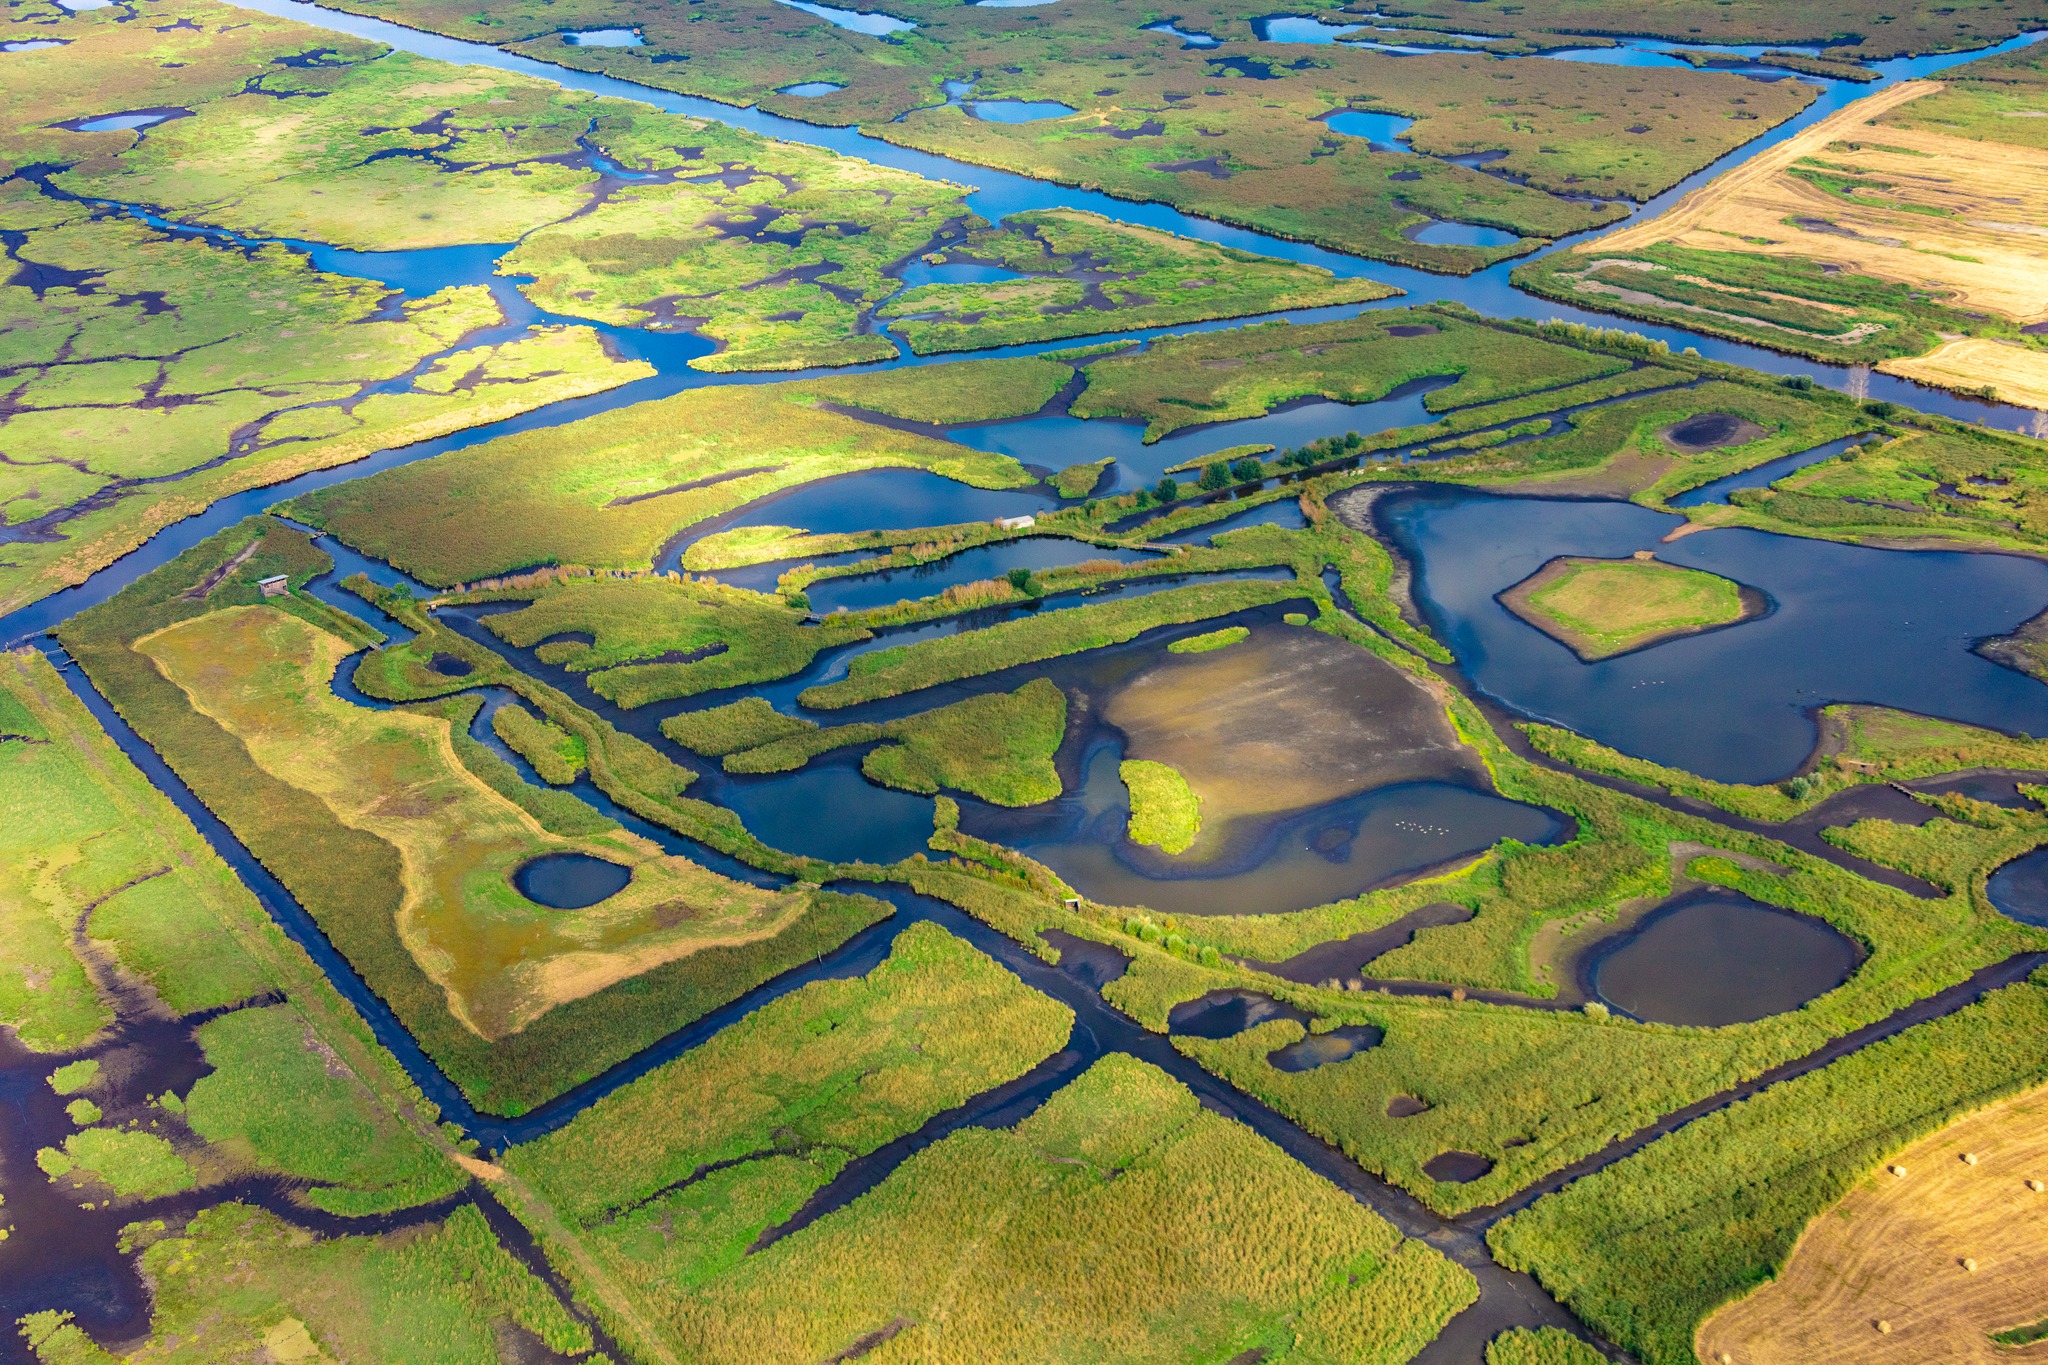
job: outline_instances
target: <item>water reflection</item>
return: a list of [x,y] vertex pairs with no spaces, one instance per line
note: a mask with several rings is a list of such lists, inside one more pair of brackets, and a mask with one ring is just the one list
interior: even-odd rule
[[[2048,734],[2048,688],[1970,652],[1978,639],[2004,634],[2048,605],[2048,564],[2010,555],[1881,550],[1739,529],[1718,529],[1659,543],[1681,520],[1626,503],[1512,498],[1440,488],[1396,493],[1377,505],[1380,522],[1416,566],[1416,596],[1425,616],[1479,687],[1524,714],[1565,726],[1625,752],[1723,781],[1775,782],[1797,767],[1816,743],[1813,709],[1837,701],[1883,705],[2011,731]],[[1719,574],[1767,593],[1778,606],[1768,617],[1591,664],[1503,608],[1495,596],[1559,555],[1621,559],[1646,548],[1666,562]]]
[[1592,993],[1609,1005],[1642,1020],[1712,1027],[1753,1021],[1789,1011],[1845,982],[1864,955],[1859,947],[1823,920],[1767,905],[1726,889],[1708,888],[1679,897],[1648,915],[1632,931],[1603,946],[1587,974]]

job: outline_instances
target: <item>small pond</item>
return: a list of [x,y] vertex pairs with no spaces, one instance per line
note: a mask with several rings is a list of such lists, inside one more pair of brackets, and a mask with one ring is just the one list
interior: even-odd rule
[[563,43],[571,46],[616,48],[643,46],[643,40],[636,28],[606,28],[589,30],[566,32],[562,34]]
[[1987,883],[1987,894],[1995,907],[2013,919],[2032,925],[2048,928],[2048,849],[2040,849],[2006,863],[1993,873]]
[[622,891],[632,879],[632,869],[605,859],[578,853],[556,853],[535,858],[522,865],[513,875],[513,884],[520,894],[540,905],[558,909],[578,909],[599,903]]
[[990,100],[969,102],[966,106],[976,118],[984,121],[1007,124],[1017,124],[1061,118],[1075,113],[1076,109],[1061,102],[1048,101]]
[[1267,1057],[1269,1064],[1283,1072],[1298,1073],[1342,1061],[1379,1045],[1384,1037],[1384,1030],[1372,1025],[1345,1025],[1320,1034],[1315,1034],[1270,1052]]
[[1306,1025],[1311,1018],[1304,1011],[1259,992],[1240,989],[1212,991],[1198,999],[1174,1006],[1168,1014],[1169,1034],[1215,1040],[1233,1037],[1257,1025],[1277,1019],[1289,1019]]
[[981,284],[998,283],[1031,278],[1023,273],[1000,266],[973,262],[946,262],[933,265],[918,257],[903,268],[900,277],[903,287],[907,289],[929,284]]
[[842,84],[826,81],[810,81],[795,84],[781,88],[777,93],[802,98],[816,98],[835,93],[845,88]]
[[981,489],[920,469],[877,469],[816,482],[750,503],[731,516],[698,524],[679,546],[723,528],[771,525],[799,527],[817,534],[850,533],[873,530],[904,530],[990,520],[1004,516],[1044,513],[1058,504],[1057,496],[1044,487],[1002,490]]
[[427,666],[432,672],[445,677],[466,677],[473,671],[472,665],[464,659],[444,653],[435,653],[429,661]]
[[1096,560],[1111,560],[1122,563],[1153,557],[1144,551],[1107,549],[1083,542],[1054,537],[1029,537],[965,551],[927,564],[820,581],[806,591],[813,610],[821,614],[895,604],[898,600],[924,598],[955,585],[1002,577],[1014,568],[1041,570]]
[[1344,35],[1358,31],[1365,26],[1361,24],[1332,25],[1311,17],[1295,15],[1275,15],[1251,20],[1251,27],[1259,40],[1271,43],[1290,44],[1331,44]]
[[1427,245],[1487,248],[1513,245],[1521,240],[1517,234],[1479,225],[1439,220],[1435,220],[1416,228],[1404,230],[1403,234],[1408,240]]
[[61,125],[71,130],[82,133],[131,130],[145,128],[188,113],[184,108],[139,110],[82,120]]
[[1220,46],[1220,40],[1207,33],[1184,31],[1168,20],[1144,26],[1142,31],[1159,33],[1181,38],[1186,49],[1208,49]]
[[1767,905],[1723,888],[1708,888],[1682,895],[1650,913],[1630,931],[1598,947],[1585,972],[1589,993],[1630,1016],[1655,1022],[1713,1027],[1753,1021],[1792,1010],[1845,982],[1863,956],[1860,947],[1823,920]]
[[856,11],[814,3],[810,0],[775,0],[780,4],[807,12],[843,28],[871,36],[883,36],[917,28],[918,24],[883,13]]
[[1495,1164],[1492,1160],[1474,1153],[1453,1150],[1441,1153],[1423,1164],[1423,1172],[1440,1183],[1464,1184],[1477,1180],[1490,1173]]
[[1040,938],[1059,953],[1058,969],[1098,990],[1122,976],[1130,965],[1130,956],[1112,946],[1080,937],[1059,929],[1040,930]]
[[1348,109],[1328,115],[1323,121],[1333,132],[1367,140],[1375,151],[1414,154],[1413,149],[1404,140],[1415,120],[1409,117],[1383,112]]
[[39,50],[63,46],[67,43],[62,40],[23,40],[0,43],[0,52],[10,53]]

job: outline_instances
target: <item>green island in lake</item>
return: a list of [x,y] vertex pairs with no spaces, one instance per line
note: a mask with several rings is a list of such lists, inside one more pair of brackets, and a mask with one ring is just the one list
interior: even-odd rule
[[2018,1359],[2048,1332],[2048,607],[2048,0],[1834,6],[1535,0],[1274,12],[1201,0],[1168,12],[1097,1],[17,0],[0,36],[0,1365],[1901,1365]]

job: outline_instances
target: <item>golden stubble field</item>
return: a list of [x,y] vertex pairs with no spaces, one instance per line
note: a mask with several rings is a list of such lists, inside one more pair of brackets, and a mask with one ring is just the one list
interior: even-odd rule
[[1943,1365],[2048,1360],[2048,1341],[2021,1348],[1997,1346],[1988,1334],[2048,1318],[2048,1192],[2029,1188],[2028,1180],[2048,1181],[2048,1089],[2036,1089],[1959,1121],[1906,1149],[1809,1226],[1779,1278],[1707,1320],[1696,1339],[1700,1358],[1715,1365]]

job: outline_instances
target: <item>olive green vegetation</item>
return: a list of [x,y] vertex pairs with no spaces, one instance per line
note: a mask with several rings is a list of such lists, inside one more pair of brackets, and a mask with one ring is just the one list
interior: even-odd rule
[[[771,598],[704,579],[683,577],[540,574],[519,586],[473,594],[464,600],[532,599],[532,605],[483,618],[491,632],[514,646],[529,647],[559,635],[579,633],[594,637],[591,645],[566,640],[538,645],[538,658],[589,676],[591,690],[625,707],[768,681],[801,670],[823,650],[870,637],[865,627],[832,622],[806,627],[803,613]],[[673,653],[688,655],[708,651],[701,658],[640,662]]]
[[[226,24],[209,12],[167,2],[147,31],[177,35],[145,43],[90,13],[51,22],[69,41],[14,65],[24,114],[0,127],[17,164],[58,164],[62,189],[266,236],[288,235],[377,250],[516,240],[497,267],[550,312],[627,326],[696,331],[718,345],[691,365],[712,371],[793,369],[894,359],[896,346],[874,326],[878,307],[899,290],[899,268],[920,253],[964,240],[973,225],[962,186],[684,116],[562,89],[529,77],[456,67],[264,17]],[[1021,340],[1383,296],[1384,288],[1138,229],[1099,223],[1088,239],[1133,286],[1115,301],[1095,292],[1091,314],[1045,313],[1022,299],[1006,320],[968,328]],[[53,123],[53,113],[101,114],[84,73],[192,112],[138,137],[128,132],[78,134]],[[1171,308],[1140,300],[1163,272],[1174,290]],[[280,117],[279,101],[298,97],[293,117]],[[1180,290],[1206,273],[1206,288]],[[601,173],[598,157],[624,174]]]
[[456,350],[472,331],[503,322],[499,307],[480,286],[452,286],[385,314],[386,285],[315,271],[304,257],[278,246],[246,252],[206,237],[173,235],[113,212],[50,198],[19,177],[0,182],[0,221],[22,236],[13,253],[26,267],[81,274],[49,287],[0,284],[0,385],[13,395],[0,429],[9,457],[0,468],[0,519],[44,533],[14,540],[0,561],[0,613],[85,579],[159,530],[240,491],[621,384],[653,372],[648,365],[613,360],[588,328],[543,328],[514,341]]
[[2048,988],[2037,978],[1993,993],[1953,1015],[1921,1025],[1699,1120],[1495,1226],[1488,1242],[1504,1265],[1533,1271],[1549,1290],[1602,1333],[1652,1365],[1692,1365],[1696,1326],[1715,1309],[1770,1279],[1785,1262],[1805,1225],[1835,1203],[1889,1154],[1960,1116],[2048,1078]]
[[[1343,45],[1278,47],[1255,41],[1246,13],[1200,5],[1176,12],[1182,24],[1226,40],[1219,50],[1189,50],[1177,36],[1141,30],[1159,14],[1136,15],[1096,0],[1071,0],[1057,12],[899,3],[917,29],[883,38],[848,32],[819,17],[755,0],[704,0],[682,12],[651,4],[513,3],[480,10],[448,0],[350,0],[349,8],[553,61],[829,125],[853,124],[890,141],[1135,200],[1164,201],[1192,213],[1358,253],[1461,274],[1534,244],[1486,249],[1418,243],[1406,235],[1434,218],[1483,223],[1541,239],[1613,221],[1620,209],[1561,197],[1573,194],[1646,198],[1801,109],[1814,95],[1795,81],[1762,86],[1732,74],[1497,60],[1487,51],[1397,57]],[[1384,109],[1418,118],[1407,138],[1429,158],[1374,151],[1365,140],[1332,132],[1320,118],[1344,107]],[[1007,99],[1063,101],[1075,114],[1015,125],[974,117],[974,102]],[[642,44],[601,49],[566,43],[565,27],[630,24]],[[1440,160],[1439,156],[1501,150],[1508,180]],[[778,91],[816,80],[845,87],[812,99]],[[1505,44],[1510,54],[1561,44],[1538,36]],[[1636,32],[1640,25],[1607,16],[1596,31]],[[946,80],[973,83],[967,97],[948,96]],[[1494,17],[1510,33],[1524,22]]]
[[[810,960],[890,911],[871,899],[805,891],[810,904],[789,928],[767,939],[694,953],[555,1008],[515,1034],[487,1043],[453,1016],[445,992],[416,963],[398,934],[393,915],[402,898],[398,852],[375,835],[343,825],[314,794],[285,784],[255,765],[241,741],[193,709],[186,695],[129,645],[145,633],[225,607],[258,601],[255,578],[287,571],[296,585],[332,566],[305,535],[260,517],[208,540],[62,628],[67,646],[121,713],[284,883],[444,1070],[481,1106],[496,1112],[523,1112],[798,962]],[[417,640],[370,655],[356,676],[365,691],[403,690],[418,673],[437,679],[440,693],[501,682],[585,740],[593,781],[628,809],[727,848],[738,819],[677,797],[690,776],[644,744],[606,728],[554,691],[526,682],[486,652],[413,613]],[[423,667],[435,651],[470,659],[477,671],[462,679],[441,678]],[[341,615],[297,594],[271,603],[329,618]],[[197,600],[185,595],[252,545],[253,550]],[[388,597],[395,615],[414,610]],[[385,660],[410,660],[416,673]]]
[[1073,499],[1085,497],[1094,492],[1101,481],[1102,477],[1114,460],[1106,458],[1095,462],[1073,465],[1061,470],[1048,481],[1063,498]]
[[1119,775],[1130,795],[1130,816],[1125,835],[1133,843],[1157,847],[1169,854],[1179,854],[1192,845],[1201,828],[1200,799],[1177,770],[1166,764],[1147,760],[1123,760],[1119,766]]
[[98,1059],[86,1058],[59,1066],[51,1072],[48,1081],[53,1091],[59,1095],[73,1094],[90,1087],[97,1077],[100,1066]]
[[[1711,524],[1742,525],[1780,532],[1843,540],[1958,544],[2038,553],[2048,542],[2048,446],[2039,441],[1912,414],[1917,430],[1890,428],[1893,439],[1865,445],[1797,472],[1767,488],[1736,490],[1727,509],[1716,509]],[[1886,418],[1905,418],[1884,405]]]
[[1553,560],[1528,579],[1503,593],[1500,600],[1510,611],[1566,645],[1584,661],[1607,658],[1676,636],[1737,622],[1747,615],[1740,587],[1732,581],[1713,574],[1648,560],[1571,559]]
[[561,1222],[540,1224],[543,1238],[566,1238],[632,1287],[636,1297],[667,1319],[705,1283],[734,1269],[759,1235],[787,1219],[849,1163],[976,1095],[1022,1075],[1062,1046],[1073,1021],[1068,1008],[1029,989],[992,960],[937,927],[919,923],[900,933],[887,960],[863,977],[812,983],[768,1004],[686,1054],[596,1102],[556,1133],[509,1150],[503,1159]]
[[1901,782],[1971,768],[2048,769],[2048,741],[2008,736],[1995,731],[1879,707],[1839,704],[1824,708],[1819,716],[1820,736],[1814,755],[1799,774],[1773,787],[1722,783],[1631,757],[1564,730],[1539,724],[1520,726],[1542,752],[1589,771],[1621,777],[1692,798],[1753,819],[1786,821],[1846,788],[1864,783]]
[[793,384],[788,392],[912,421],[941,425],[1006,419],[1031,415],[1050,403],[1074,376],[1073,367],[1042,355],[959,361],[944,367],[943,382],[935,382],[931,370],[915,367],[851,376],[831,376]]
[[458,1208],[439,1223],[380,1236],[310,1237],[268,1213],[239,1203],[204,1210],[179,1232],[166,1234],[161,1223],[142,1230],[141,1268],[152,1289],[151,1335],[121,1352],[104,1351],[59,1311],[35,1313],[22,1320],[27,1342],[44,1365],[104,1365],[114,1360],[315,1359],[404,1359],[427,1365],[461,1365],[499,1358],[502,1323],[515,1323],[559,1355],[587,1353],[593,1345],[589,1330],[556,1302],[544,1285],[498,1244],[482,1214],[473,1207]]
[[[1626,361],[1479,322],[1451,309],[1380,310],[1351,320],[1309,324],[1274,323],[1160,339],[1138,355],[1099,359],[1086,367],[1088,386],[1071,404],[1075,416],[1136,418],[1147,422],[1146,440],[1156,440],[1188,425],[1258,416],[1291,399],[1318,396],[1356,404],[1378,399],[1405,382],[1431,376],[1455,376],[1456,382],[1425,397],[1424,407],[1434,414],[1614,375],[1628,368]],[[1393,327],[1427,329],[1409,336],[1389,332]]]
[[750,697],[724,705],[679,713],[662,721],[662,734],[691,751],[708,756],[719,757],[755,749],[816,730],[815,722],[782,715],[764,698]]
[[1515,268],[1513,283],[1537,295],[1709,334],[1726,336],[1839,364],[1872,363],[1888,358],[1920,355],[1940,343],[1942,333],[2018,336],[2018,325],[1999,322],[1946,301],[1943,293],[1831,266],[1830,262],[1798,256],[1772,256],[1738,250],[1708,250],[1662,242],[1621,252],[1588,255],[1563,251]]
[[1916,827],[1873,818],[1860,820],[1846,827],[1823,830],[1823,837],[1830,843],[1872,861],[1906,871],[1952,894],[1969,894],[1974,882],[2005,862],[2048,841],[2048,829],[2037,811],[2011,811],[1962,796],[1947,795],[1925,799],[1943,814]]
[[587,752],[583,739],[552,721],[541,718],[517,704],[508,704],[499,708],[492,716],[492,728],[497,737],[530,763],[545,781],[555,785],[570,785],[587,765]]
[[1536,1329],[1512,1328],[1487,1343],[1485,1365],[1604,1365],[1608,1357],[1591,1345],[1558,1328],[1545,1327]]
[[862,772],[881,785],[929,795],[945,788],[965,792],[996,804],[1015,807],[1037,804],[1058,797],[1062,786],[1052,760],[1066,732],[1066,697],[1052,681],[1038,677],[1013,692],[983,694],[900,720],[820,728],[803,721],[804,728],[750,749],[725,754],[723,765],[728,772],[763,773],[793,771],[817,755],[852,744],[878,744],[863,757]]
[[51,1180],[69,1180],[71,1189],[103,1184],[119,1197],[156,1197],[191,1188],[196,1182],[191,1166],[178,1154],[169,1141],[158,1133],[107,1127],[93,1127],[67,1136],[61,1149],[45,1147],[36,1152],[36,1163]]
[[2037,1322],[2001,1331],[1991,1333],[1990,1337],[1995,1343],[2005,1346],[2020,1346],[2029,1345],[2048,1338],[2048,1319]]
[[988,627],[857,655],[850,662],[846,679],[808,688],[798,697],[803,705],[820,709],[835,709],[1130,640],[1150,629],[1195,621],[1308,594],[1299,584],[1241,580],[1194,584],[1135,597],[1023,617]]
[[1096,215],[1070,210],[1040,210],[1011,215],[1000,228],[980,229],[938,255],[945,261],[986,262],[1026,276],[1022,279],[972,284],[933,283],[911,288],[889,300],[880,311],[918,355],[973,350],[1112,331],[1370,301],[1395,296],[1399,290],[1362,277],[1339,280],[1321,267],[1292,263],[1143,228],[1123,226]]
[[287,511],[437,587],[550,564],[648,570],[663,544],[692,524],[798,484],[882,466],[926,469],[983,488],[1022,487],[1034,481],[1015,461],[811,407],[801,385],[701,388],[557,427],[508,436],[296,498]]
[[1171,641],[1167,647],[1168,652],[1178,654],[1190,654],[1214,651],[1240,642],[1249,636],[1249,627],[1233,626]]
[[[543,1237],[568,1241],[644,1290],[649,1311],[610,1324],[630,1346],[695,1360],[826,1359],[880,1336],[929,1356],[993,1361],[1219,1359],[1263,1347],[1273,1361],[1405,1362],[1477,1294],[1471,1276],[1419,1242],[1412,1242],[1234,1121],[1212,1114],[1167,1075],[1124,1055],[1107,1056],[1011,1130],[968,1127],[915,1154],[864,1197],[749,1256],[740,1253],[755,1231],[789,1215],[830,1166],[903,1130],[938,1100],[924,1080],[908,1106],[864,1085],[777,1141],[775,1082],[784,1058],[848,1073],[876,1046],[858,1014],[831,1030],[789,1028],[823,1001],[777,1019],[767,1066],[731,1083],[710,1071],[721,1111],[738,1099],[745,1107],[698,1121],[697,1089],[687,1111],[704,1135],[669,1140],[677,1109],[664,1105],[645,1123],[580,1126],[508,1155],[515,1170],[538,1164],[535,1182],[581,1216],[582,1226],[543,1223]],[[1002,1044],[998,1019],[955,1015],[972,1022],[971,1047],[984,1054]],[[911,1035],[954,1056],[963,1050],[936,1018]],[[678,1189],[675,1178],[704,1171],[721,1151],[747,1159]],[[628,1155],[636,1164],[625,1180],[605,1180]]]

